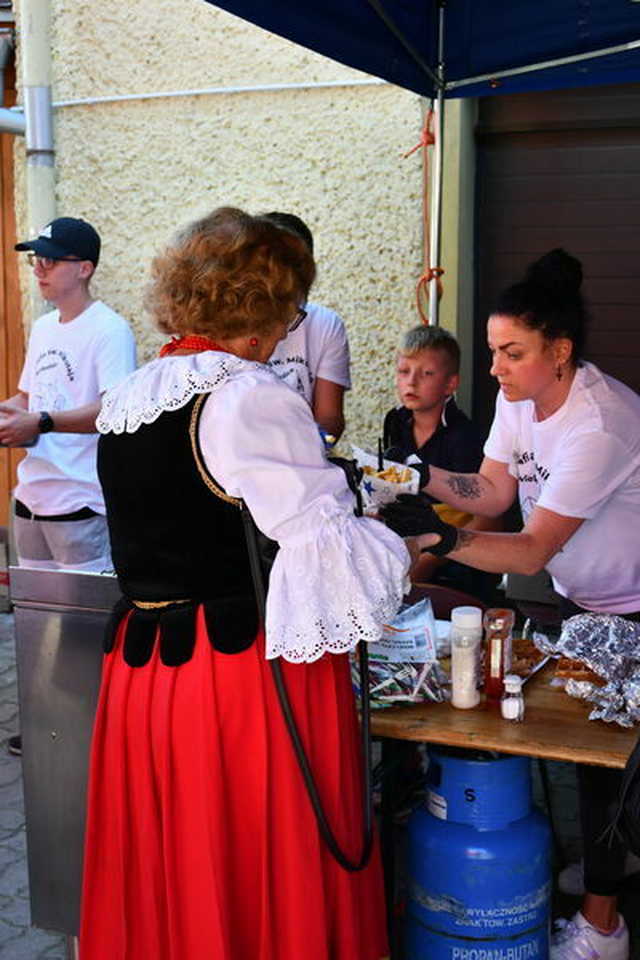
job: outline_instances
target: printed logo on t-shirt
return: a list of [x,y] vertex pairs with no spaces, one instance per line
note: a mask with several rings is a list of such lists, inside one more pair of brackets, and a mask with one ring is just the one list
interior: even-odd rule
[[293,388],[301,395],[306,398],[311,392],[314,380],[307,359],[300,355],[293,355],[268,361],[268,365],[279,378]]
[[543,484],[549,479],[550,475],[549,469],[537,462],[534,453],[530,451],[520,452],[514,450],[513,459],[516,469],[519,488],[519,496],[522,514],[525,521],[533,510],[540,495]]
[[516,468],[523,467],[523,470],[517,469],[519,483],[532,482],[540,483],[549,479],[550,475],[550,471],[544,466],[536,462],[535,457],[533,452],[527,452],[521,453],[514,451],[513,457]]
[[32,409],[61,410],[66,409],[71,405],[64,393],[64,384],[75,382],[75,373],[71,360],[65,351],[55,348],[51,348],[42,352],[37,356],[34,368],[33,386],[30,391],[30,405]]
[[73,382],[75,378],[74,371],[70,359],[64,350],[51,348],[40,353],[36,359],[35,366],[35,376],[40,377],[49,371],[56,370],[62,370],[68,381]]

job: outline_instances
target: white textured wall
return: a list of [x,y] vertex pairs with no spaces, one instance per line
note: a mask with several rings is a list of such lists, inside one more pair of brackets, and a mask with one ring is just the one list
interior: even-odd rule
[[[150,257],[177,226],[219,204],[232,204],[254,211],[281,209],[297,213],[310,224],[316,239],[319,276],[312,297],[340,311],[347,323],[353,354],[354,388],[348,402],[349,436],[371,443],[379,430],[382,414],[393,402],[391,354],[401,331],[416,322],[412,291],[420,271],[421,213],[420,155],[403,161],[400,154],[417,141],[421,122],[417,96],[387,85],[378,86],[207,96],[57,108],[55,115],[58,214],[84,216],[97,226],[103,238],[103,258],[95,283],[95,291],[134,324],[143,360],[152,357],[159,341],[141,307],[141,296]],[[137,0],[132,4],[116,0],[87,4],[72,0],[52,0],[54,101],[97,96],[264,83],[348,80],[364,76],[267,33],[198,0]]]

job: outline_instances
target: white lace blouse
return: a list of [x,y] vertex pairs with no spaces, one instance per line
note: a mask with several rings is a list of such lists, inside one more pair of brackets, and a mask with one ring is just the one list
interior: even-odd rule
[[267,658],[280,656],[292,662],[311,662],[327,652],[340,653],[353,649],[358,642],[378,639],[382,624],[396,614],[406,587],[409,557],[403,541],[376,520],[353,516],[354,499],[342,470],[327,461],[319,434],[306,401],[280,380],[266,366],[214,351],[153,361],[106,394],[98,421],[99,432],[134,432],[140,424],[152,422],[164,411],[183,407],[195,394],[210,393],[202,412],[199,439],[207,469],[228,494],[245,500],[259,528],[280,545],[270,578],[266,616]]

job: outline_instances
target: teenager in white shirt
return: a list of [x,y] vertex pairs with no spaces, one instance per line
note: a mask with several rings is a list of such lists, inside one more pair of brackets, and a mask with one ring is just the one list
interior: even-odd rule
[[[276,347],[268,363],[278,376],[304,396],[311,407],[316,422],[326,434],[339,438],[345,426],[343,407],[344,391],[351,388],[349,344],[343,321],[332,309],[308,301],[304,306],[306,313],[305,321],[291,332]],[[313,253],[313,236],[307,225],[297,216],[289,213],[273,212],[264,216],[274,224],[299,236]]]
[[[104,502],[96,471],[97,434],[95,424],[102,394],[136,368],[135,340],[125,320],[90,294],[89,284],[99,260],[101,241],[97,231],[84,220],[62,216],[43,227],[37,238],[16,244],[17,251],[27,251],[43,297],[57,308],[34,322],[17,393],[0,405],[0,444],[29,447],[18,467],[13,526],[19,565],[44,569],[68,569],[96,572],[112,568]],[[20,756],[22,749],[20,734],[9,737],[8,752]]]
[[[519,533],[478,532],[443,524],[434,512],[410,500],[386,508],[385,519],[397,533],[421,533],[409,542],[415,554],[424,549],[483,570],[532,574],[546,568],[553,576],[555,589],[564,597],[564,615],[585,611],[612,613],[640,621],[640,396],[580,358],[584,342],[586,314],[580,291],[582,276],[581,263],[561,250],[553,250],[531,266],[523,280],[502,293],[488,321],[488,340],[493,359],[491,371],[500,384],[495,418],[478,474],[459,474],[432,467],[425,492],[455,508],[493,517],[507,510],[518,493],[525,526]],[[578,767],[585,848],[585,897],[582,909],[553,940],[550,960],[575,960],[588,955],[595,960],[628,960],[628,931],[617,911],[617,890],[622,877],[625,851],[618,842],[610,847],[600,838],[619,788],[620,774],[598,768]]]
[[97,571],[111,567],[104,503],[96,472],[97,436],[95,422],[102,394],[135,369],[135,341],[126,321],[102,302],[92,299],[89,284],[99,260],[100,236],[87,221],[62,216],[44,227],[37,238],[15,245],[18,251],[28,251],[42,296],[57,308],[38,319],[33,326],[17,394],[0,405],[0,443],[11,446],[32,445],[19,465],[14,530],[20,564],[45,568]]

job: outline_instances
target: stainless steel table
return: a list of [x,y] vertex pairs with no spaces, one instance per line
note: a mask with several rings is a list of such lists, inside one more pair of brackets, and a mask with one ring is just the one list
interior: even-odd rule
[[99,685],[104,624],[120,594],[115,577],[108,575],[41,570],[13,566],[10,570],[11,595],[15,608],[16,641],[27,842],[32,924],[76,936],[78,930],[88,752]]

